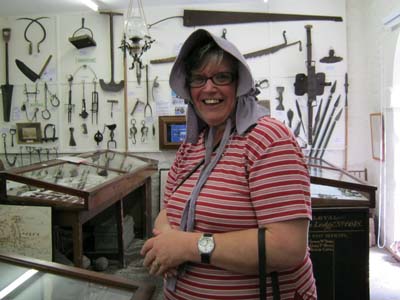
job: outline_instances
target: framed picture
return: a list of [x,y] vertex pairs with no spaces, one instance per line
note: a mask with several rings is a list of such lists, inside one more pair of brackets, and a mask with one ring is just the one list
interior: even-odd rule
[[159,116],[159,149],[178,149],[180,144],[183,142],[186,137],[186,125],[185,116]]
[[376,160],[384,161],[385,147],[384,138],[385,140],[384,131],[384,123],[383,114],[381,113],[371,113],[370,116],[371,141],[372,151],[372,158]]
[[18,123],[16,124],[17,128],[18,138],[18,143],[22,144],[33,143],[41,143],[42,139],[41,132],[41,123],[37,122],[38,123]]

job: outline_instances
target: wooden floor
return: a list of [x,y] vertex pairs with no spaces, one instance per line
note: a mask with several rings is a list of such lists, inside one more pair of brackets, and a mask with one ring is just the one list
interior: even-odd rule
[[389,251],[376,247],[372,247],[370,250],[370,300],[400,300],[400,262],[396,261],[393,257]]

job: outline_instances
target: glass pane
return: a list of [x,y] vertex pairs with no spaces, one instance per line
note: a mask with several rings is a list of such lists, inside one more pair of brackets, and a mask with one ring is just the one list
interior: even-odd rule
[[340,170],[328,169],[317,167],[309,164],[309,168],[310,176],[319,177],[327,179],[342,181],[352,183],[360,183],[360,182],[347,175]]
[[61,164],[23,173],[20,175],[50,183],[68,187],[81,190],[87,190],[104,183],[119,176],[121,173],[114,171],[105,171],[100,168],[88,165],[68,163]]
[[321,198],[332,199],[351,200],[364,201],[368,201],[369,199],[362,194],[354,190],[323,185],[311,184],[311,194],[312,198]]
[[148,165],[149,163],[139,158],[130,156],[122,153],[114,152],[104,152],[100,153],[97,153],[87,158],[88,162],[100,167],[113,169],[120,170],[127,172],[132,172],[141,167]]
[[131,299],[135,292],[109,287],[102,285],[69,278],[47,273],[39,273],[39,276],[35,276],[28,280],[25,285],[18,289],[7,297],[7,299],[23,300],[40,300],[44,299],[53,300],[107,300],[111,299],[122,300],[127,300]]
[[23,267],[15,266],[5,263],[0,262],[0,291],[3,289],[20,276],[28,270],[27,268]]

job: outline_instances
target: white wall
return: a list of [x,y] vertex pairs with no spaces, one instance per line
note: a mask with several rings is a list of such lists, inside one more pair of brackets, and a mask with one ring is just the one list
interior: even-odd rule
[[[43,128],[45,123],[51,122],[56,124],[60,140],[55,143],[60,148],[58,152],[74,152],[105,148],[109,132],[105,132],[103,141],[98,147],[93,140],[94,133],[98,130],[103,131],[104,124],[117,123],[115,137],[119,149],[124,149],[124,117],[123,92],[114,93],[104,92],[97,86],[101,103],[98,125],[92,125],[90,119],[82,120],[78,115],[81,110],[82,88],[82,80],[86,81],[86,107],[90,110],[92,85],[88,84],[94,79],[90,72],[77,72],[73,82],[73,101],[75,105],[72,123],[67,124],[68,75],[73,74],[81,64],[86,64],[92,68],[99,79],[110,81],[109,25],[107,16],[87,12],[83,13],[54,15],[42,21],[48,31],[48,37],[42,45],[42,51],[31,56],[27,55],[27,45],[22,36],[27,22],[19,21],[12,17],[1,20],[13,29],[13,39],[10,45],[10,80],[15,85],[11,123],[0,123],[0,131],[6,132],[18,122],[26,122],[25,113],[20,109],[26,98],[23,92],[23,84],[27,82],[29,90],[35,86],[21,74],[14,64],[14,59],[18,58],[38,72],[49,54],[53,54],[53,58],[43,78],[50,83],[49,87],[57,93],[62,102],[60,108],[51,108],[53,115],[52,120],[44,121],[38,116]],[[304,25],[313,24],[312,33],[313,58],[316,62],[316,71],[326,73],[328,82],[338,81],[334,100],[340,93],[342,97],[341,108],[344,100],[344,75],[347,70],[346,22],[295,21],[289,22],[236,24],[206,27],[213,33],[221,36],[223,27],[227,29],[227,38],[237,45],[240,50],[245,53],[277,45],[283,43],[282,33],[285,29],[288,43],[302,40],[303,52],[299,51],[297,45],[286,48],[272,55],[249,59],[248,62],[257,80],[268,79],[271,87],[262,91],[259,99],[270,100],[273,116],[287,123],[286,111],[290,108],[296,113],[293,124],[297,124],[298,119],[294,102],[298,98],[302,111],[302,116],[305,123],[307,119],[307,96],[294,96],[294,78],[297,73],[307,73],[305,62],[307,58],[306,45],[306,32]],[[288,13],[345,16],[345,1],[324,0],[315,5],[315,1],[305,0],[295,2],[287,0],[272,1],[268,4],[253,0],[244,2],[234,1],[230,3],[217,4],[210,8],[210,4],[154,6],[145,7],[147,20],[150,24],[161,19],[182,14],[184,8],[242,11]],[[144,56],[143,60],[146,64],[152,59],[176,55],[182,42],[195,28],[184,27],[181,19],[172,19],[151,27],[150,33],[156,41]],[[153,122],[158,129],[155,100],[150,97],[150,103],[153,107],[153,119],[144,116],[142,106],[135,116],[139,137],[142,120],[151,128],[148,140],[134,144],[129,140],[128,151],[158,151],[158,133],[154,138],[150,133]],[[168,77],[172,64],[157,65],[149,64],[149,88],[157,75],[160,86],[155,92],[156,101],[161,104],[171,102],[171,92],[168,85]],[[93,30],[98,47],[76,50],[68,41],[74,30],[80,27],[81,17],[85,17],[85,25]],[[341,166],[343,162],[344,146],[344,117],[337,125],[325,158]],[[114,17],[114,37],[115,81],[119,82],[123,77],[122,53],[118,48],[122,35],[123,17]],[[135,71],[131,69],[128,73],[128,112],[131,112],[137,98],[146,101],[146,91],[144,83],[144,69],[141,86],[136,83]],[[319,64],[319,59],[328,55],[329,48],[334,48],[336,55],[345,58],[342,62],[335,64]],[[285,112],[276,111],[277,101],[276,86],[285,86],[284,99]],[[69,147],[69,127],[75,127],[74,135],[78,147]],[[110,117],[110,104],[106,103],[106,99],[118,99],[119,103],[114,108],[114,118]],[[80,127],[83,122],[87,124],[89,134],[83,135]],[[325,101],[330,91],[327,87],[322,97]],[[19,152],[19,145],[8,151]],[[132,62],[128,56],[128,66]],[[40,35],[40,31],[32,34]],[[304,133],[300,135],[306,140]],[[44,147],[53,145],[43,144]]]
[[[378,201],[377,206],[381,222],[381,242],[389,246],[395,238],[395,225],[398,220],[396,216],[396,202],[398,202],[399,191],[397,179],[398,177],[395,168],[398,155],[394,151],[394,146],[398,140],[398,133],[394,132],[396,117],[398,118],[398,108],[390,107],[391,88],[393,87],[393,77],[395,50],[399,34],[399,29],[385,30],[381,21],[394,10],[400,9],[398,1],[387,0],[383,1],[377,0],[362,1],[358,0],[348,0],[347,5],[349,64],[349,72],[351,80],[350,94],[353,101],[350,112],[351,117],[349,157],[352,164],[356,166],[368,166],[369,182],[378,186]],[[371,159],[370,133],[365,129],[369,127],[369,113],[384,112],[386,143],[386,155],[384,163]]]

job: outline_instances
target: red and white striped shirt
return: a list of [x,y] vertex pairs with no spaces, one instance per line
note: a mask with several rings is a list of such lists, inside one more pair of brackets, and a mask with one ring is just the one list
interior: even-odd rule
[[[214,168],[199,195],[196,205],[194,230],[199,232],[220,233],[255,228],[265,224],[301,218],[311,218],[311,207],[309,174],[301,150],[291,132],[281,123],[268,117],[262,117],[253,129],[243,136],[236,134],[232,135],[220,160]],[[179,277],[174,294],[164,289],[166,299],[259,299],[258,275],[242,275],[209,265],[189,263],[183,276]],[[170,224],[179,227],[183,210],[200,173],[202,166],[197,170],[175,191],[174,190],[182,180],[205,156],[204,134],[201,134],[197,144],[182,144],[172,165],[166,182],[164,203]],[[316,290],[311,261],[308,254],[302,264],[294,269],[278,273],[281,299],[294,299],[296,293],[304,299],[316,299]],[[267,283],[268,299],[272,298],[270,280],[268,276]]]

